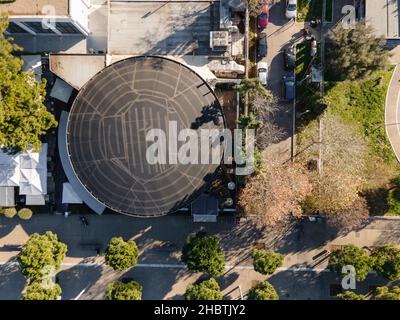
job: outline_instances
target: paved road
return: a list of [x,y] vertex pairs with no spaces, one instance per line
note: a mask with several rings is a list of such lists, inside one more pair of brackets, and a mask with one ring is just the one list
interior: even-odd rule
[[[284,15],[284,9],[285,1],[280,1],[270,8],[270,20],[267,27],[268,41],[268,56],[261,61],[267,62],[269,66],[269,87],[274,94],[281,99],[282,95],[282,88],[281,81],[283,75],[288,74],[284,69],[284,59],[283,52],[285,48],[291,45],[291,40],[295,39],[301,35],[301,30],[305,25],[302,23],[295,23],[286,19]],[[276,124],[283,130],[284,134],[280,142],[272,145],[267,148],[266,153],[267,158],[275,158],[280,159],[284,162],[290,159],[291,155],[291,143],[293,119],[292,104],[280,101],[280,111],[275,120]]]
[[[201,274],[191,274],[179,261],[180,250],[184,240],[189,233],[203,229],[208,233],[219,235],[225,254],[228,266],[224,275],[218,278],[226,298],[235,299],[239,297],[238,284],[246,293],[256,280],[266,279],[252,270],[251,252],[256,244],[262,243],[284,254],[285,258],[283,267],[269,279],[277,288],[282,299],[328,299],[330,285],[340,283],[340,278],[332,273],[323,271],[326,267],[327,259],[314,257],[324,250],[331,250],[333,245],[342,245],[350,242],[360,246],[371,245],[379,245],[390,242],[400,246],[400,220],[375,220],[359,231],[346,234],[339,234],[324,224],[304,223],[304,234],[300,236],[296,229],[291,229],[283,233],[267,230],[261,230],[248,221],[236,227],[230,217],[221,217],[217,224],[194,224],[189,216],[170,216],[154,219],[136,219],[120,215],[88,216],[89,227],[81,226],[78,215],[73,215],[68,218],[56,215],[38,214],[29,221],[13,220],[0,216],[0,299],[18,299],[26,282],[15,263],[15,256],[30,234],[37,232],[42,233],[47,230],[52,230],[58,234],[60,239],[68,245],[68,255],[59,274],[64,299],[71,299],[77,296],[83,289],[87,288],[80,299],[103,299],[106,286],[112,281],[124,277],[132,277],[144,285],[143,299],[182,299],[186,286],[199,278]],[[135,239],[140,249],[139,266],[127,272],[115,272],[103,264],[102,257],[95,257],[95,247],[100,246],[103,250],[111,237],[120,235],[127,239]],[[360,284],[361,293],[366,291],[369,285],[380,285],[386,282],[372,274],[368,281]]]

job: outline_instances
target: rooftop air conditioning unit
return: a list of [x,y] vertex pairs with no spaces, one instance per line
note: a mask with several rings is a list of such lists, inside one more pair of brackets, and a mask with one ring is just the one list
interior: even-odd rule
[[228,47],[229,43],[229,32],[227,31],[211,31],[210,34],[210,48],[214,51],[226,51]]

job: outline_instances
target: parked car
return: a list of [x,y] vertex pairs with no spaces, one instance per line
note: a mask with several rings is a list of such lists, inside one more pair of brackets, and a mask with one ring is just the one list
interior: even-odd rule
[[263,30],[267,27],[269,20],[269,6],[270,5],[266,4],[261,8],[261,11],[257,18],[257,22],[258,30]]
[[294,75],[289,75],[291,76],[283,76],[282,80],[283,88],[283,93],[284,99],[289,101],[293,101],[295,96],[295,79]]
[[297,14],[297,0],[286,0],[286,10],[285,15],[287,19],[295,19]]
[[262,85],[266,87],[267,86],[268,70],[268,66],[267,62],[259,62],[257,65],[258,76],[260,81],[261,81]]
[[310,53],[313,58],[317,53],[317,42],[315,38],[313,37],[312,36],[311,43],[311,51]]
[[295,47],[293,46],[290,47],[285,49],[284,54],[284,63],[285,69],[289,70],[293,70],[294,69],[296,64],[296,60]]
[[267,40],[267,33],[264,31],[259,34],[258,42],[257,55],[259,58],[263,58],[267,56],[268,47]]

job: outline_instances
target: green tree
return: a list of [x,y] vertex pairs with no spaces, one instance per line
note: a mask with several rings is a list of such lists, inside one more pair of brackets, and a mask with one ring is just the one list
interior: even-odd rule
[[10,218],[12,218],[17,214],[17,210],[14,208],[6,208],[5,207],[4,212],[5,217]]
[[329,34],[326,44],[326,64],[327,70],[334,78],[342,80],[347,79],[353,80],[359,78],[371,75],[373,72],[384,69],[388,66],[388,59],[389,55],[382,45],[384,41],[384,37],[376,37],[371,26],[362,22],[356,24],[355,28],[345,28],[340,22]]
[[185,242],[182,251],[182,261],[187,264],[189,270],[196,272],[204,272],[214,276],[218,276],[223,272],[225,264],[223,251],[220,246],[219,239],[215,236],[208,236],[203,232],[199,232],[195,235],[190,235]]
[[373,255],[374,261],[374,269],[382,276],[387,278],[392,281],[400,279],[400,250],[392,245],[388,244],[378,249]]
[[105,252],[105,258],[106,264],[115,270],[120,271],[128,269],[136,265],[137,263],[139,252],[137,245],[134,241],[124,241],[122,237],[115,237],[111,239]]
[[33,213],[31,209],[27,208],[23,208],[18,211],[18,217],[19,215],[20,219],[25,220],[29,220],[32,216]]
[[264,282],[260,281],[253,287],[249,290],[248,296],[248,300],[279,300],[279,296],[274,288],[269,282],[265,281]]
[[255,249],[252,253],[254,270],[264,275],[269,275],[273,274],[276,270],[278,268],[282,265],[284,257],[280,254],[270,249],[269,250],[259,249]]
[[67,250],[67,246],[58,240],[57,235],[49,231],[42,235],[35,233],[31,235],[26,243],[22,248],[17,258],[23,274],[27,279],[34,280],[40,280],[49,275],[54,273],[59,270],[61,263],[65,257]]
[[14,52],[23,50],[8,39],[5,38],[4,33],[8,26],[8,20],[6,16],[0,14],[0,144],[2,148],[12,153],[23,151],[31,147],[36,151],[40,150],[41,142],[40,137],[46,133],[50,128],[57,125],[53,115],[47,111],[46,107],[43,103],[46,95],[45,86],[45,81],[38,83],[35,79],[33,74],[22,72],[22,68],[23,62],[20,58],[13,56]]
[[185,298],[187,300],[222,300],[223,296],[219,285],[215,279],[211,277],[211,279],[203,281],[197,284],[189,284],[186,289]]
[[391,288],[385,287],[379,287],[375,290],[373,298],[375,300],[400,300],[400,288],[399,286],[395,286]]
[[40,282],[36,281],[33,282],[28,285],[22,295],[22,300],[57,300],[60,296],[62,291],[60,286],[58,284],[52,283],[49,279],[48,283],[44,284]]
[[332,270],[342,275],[342,268],[349,265],[354,266],[356,273],[356,277],[357,281],[363,281],[366,277],[369,272],[372,268],[373,264],[373,259],[367,255],[363,249],[359,248],[352,244],[348,244],[339,249],[336,250],[331,253],[328,264],[328,269]]
[[241,97],[244,98],[247,94],[248,96],[249,102],[251,103],[258,97],[263,97],[272,100],[272,93],[264,87],[261,81],[257,78],[247,78],[242,80],[240,84],[234,86],[233,89],[240,93]]
[[341,293],[336,296],[338,298],[344,300],[365,300],[365,296],[363,295],[359,295],[355,293],[352,291],[346,291],[343,293]]
[[130,281],[126,283],[119,281],[115,281],[107,286],[106,294],[107,300],[141,300],[142,296],[142,286],[135,281]]

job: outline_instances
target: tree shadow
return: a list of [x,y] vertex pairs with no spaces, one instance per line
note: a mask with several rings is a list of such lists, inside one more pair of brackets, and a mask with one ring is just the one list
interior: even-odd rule
[[22,292],[26,284],[26,280],[22,274],[20,268],[16,263],[16,259],[13,258],[9,260],[8,259],[7,263],[0,265],[0,300],[20,300]]

